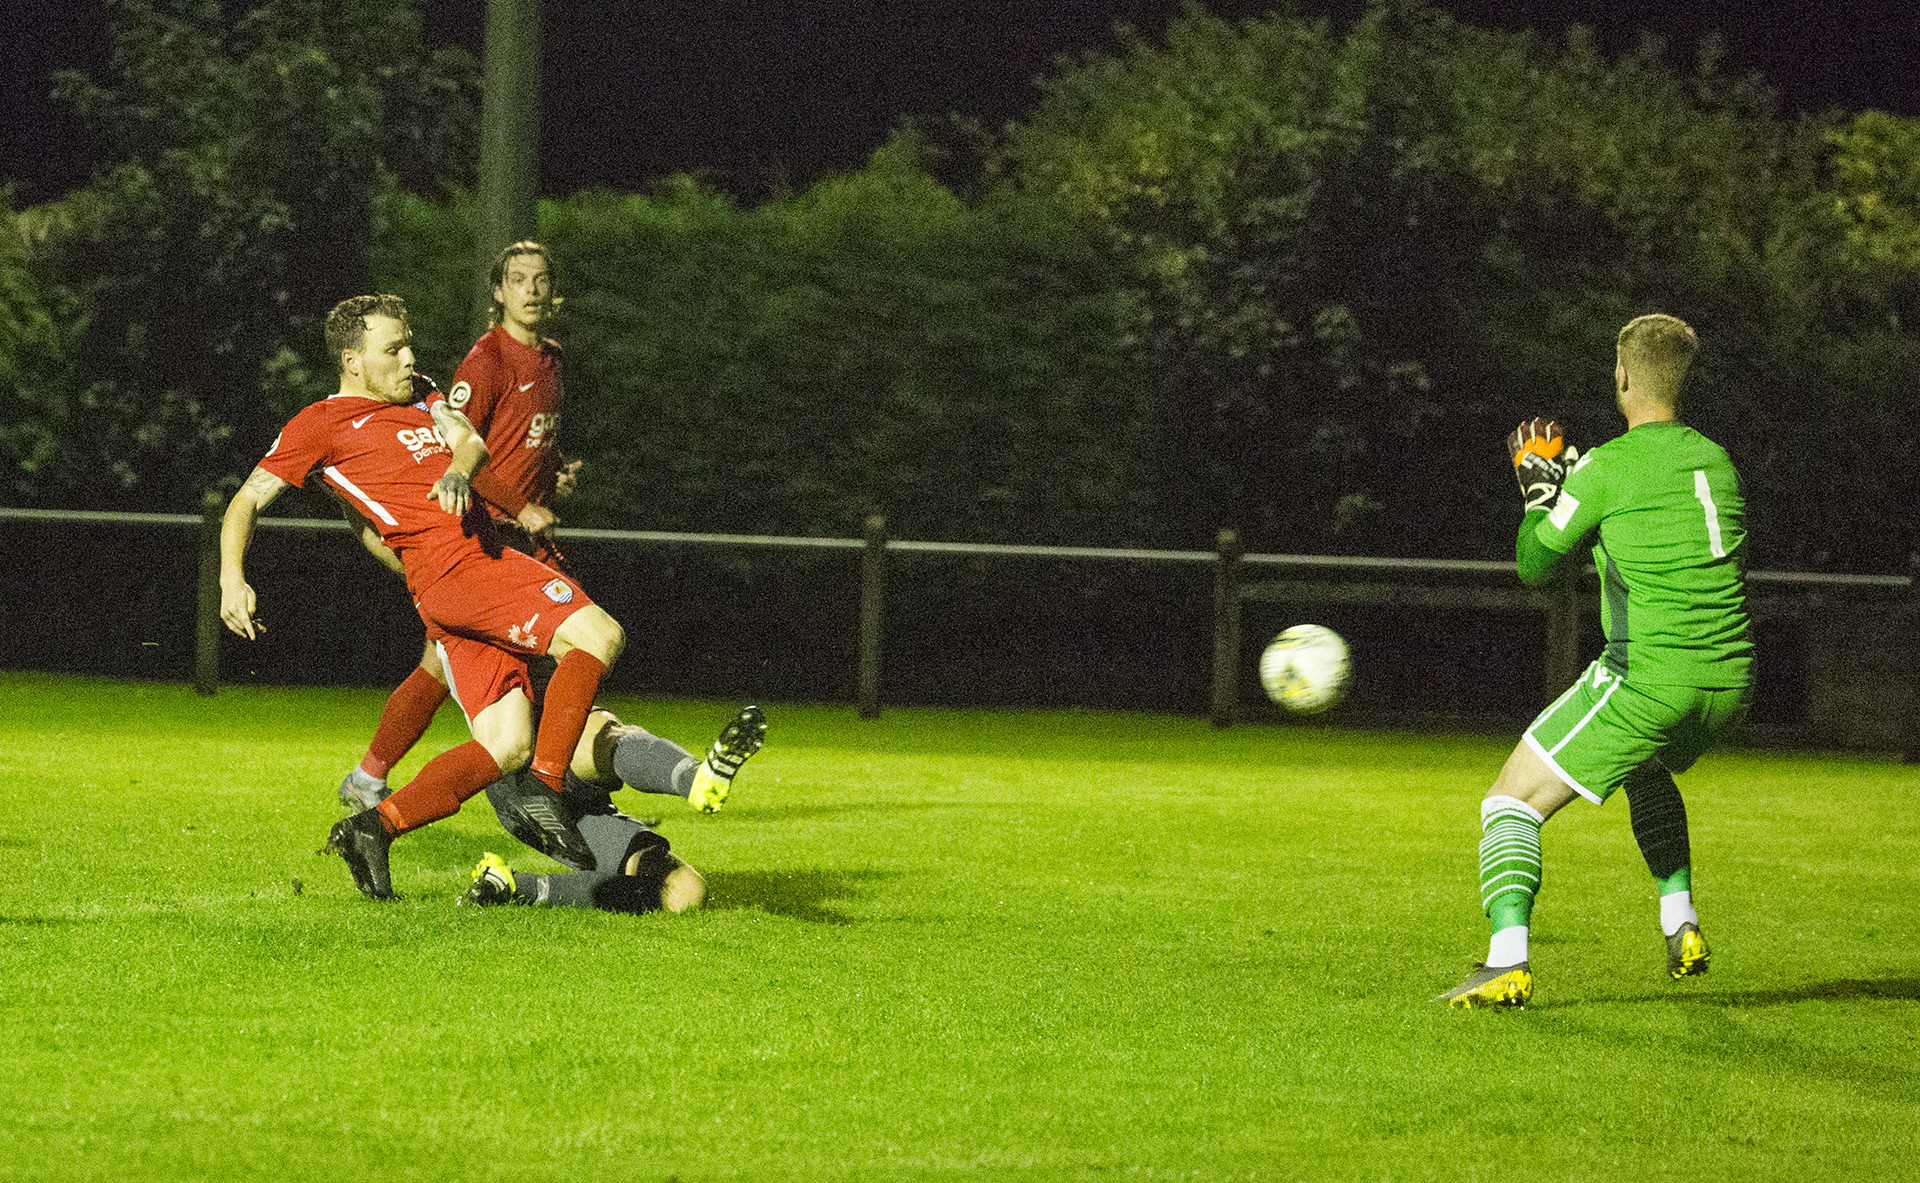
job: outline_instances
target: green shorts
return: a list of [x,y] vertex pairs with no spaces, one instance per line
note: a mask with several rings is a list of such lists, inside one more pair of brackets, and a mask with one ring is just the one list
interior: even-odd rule
[[1682,686],[1632,684],[1596,659],[1577,681],[1533,721],[1522,739],[1569,787],[1594,802],[1603,802],[1633,769],[1653,758],[1671,772],[1683,772],[1745,715],[1749,698],[1745,687],[1710,689]]

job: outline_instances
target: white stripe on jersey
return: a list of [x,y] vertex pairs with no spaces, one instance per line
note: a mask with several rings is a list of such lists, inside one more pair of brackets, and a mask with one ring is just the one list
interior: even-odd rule
[[381,521],[390,526],[397,526],[398,522],[382,505],[368,496],[347,478],[334,466],[326,466],[323,470],[324,474],[345,491],[369,508]]
[[1711,556],[1715,558],[1726,558],[1720,525],[1705,470],[1697,468],[1694,472],[1695,484],[1695,495],[1704,507]]

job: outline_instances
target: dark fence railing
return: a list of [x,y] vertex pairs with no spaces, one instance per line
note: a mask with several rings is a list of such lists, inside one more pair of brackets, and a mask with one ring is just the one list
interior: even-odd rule
[[[1241,643],[1249,614],[1385,613],[1406,619],[1411,635],[1461,635],[1428,656],[1424,642],[1402,645],[1402,652],[1444,669],[1450,646],[1505,648],[1481,663],[1502,666],[1510,679],[1515,662],[1531,662],[1537,686],[1547,698],[1570,682],[1597,646],[1596,591],[1591,567],[1538,591],[1518,585],[1512,562],[1241,553],[1235,532],[1221,530],[1215,550],[1178,551],[922,541],[887,538],[884,519],[873,517],[859,539],[561,528],[557,537],[570,551],[835,552],[859,559],[854,569],[815,570],[808,591],[773,597],[775,608],[738,608],[742,648],[750,649],[763,634],[782,635],[817,661],[847,661],[853,669],[827,675],[824,682],[850,689],[864,718],[879,716],[883,695],[883,645],[895,630],[887,592],[914,597],[900,611],[926,623],[925,636],[898,663],[909,683],[913,666],[953,657],[953,648],[979,647],[1004,664],[1076,627],[1069,599],[1100,570],[1111,600],[1147,584],[1143,569],[1190,570],[1172,582],[1192,586],[1182,600],[1211,618],[1204,671],[1188,670],[1180,655],[1161,656],[1153,630],[1178,628],[1154,602],[1107,625],[1145,670],[1160,668],[1177,685],[1203,678],[1208,716],[1223,728],[1248,714],[1242,704],[1253,663]],[[1778,699],[1782,680],[1803,699],[1867,699],[1894,722],[1879,727],[1910,759],[1920,752],[1915,706],[1917,602],[1910,577],[1752,571],[1749,600],[1763,634],[1800,638],[1771,648],[1796,651],[1771,680]],[[129,599],[177,605],[194,579],[192,682],[205,695],[217,691],[227,639],[218,618],[218,530],[224,503],[210,503],[203,515],[0,509],[0,519],[61,529],[191,531],[193,570],[152,571]],[[346,525],[330,518],[261,518],[255,548],[275,534],[341,534],[339,553],[300,554],[293,576],[278,575],[260,560],[249,564],[257,586],[272,580],[290,619],[340,596],[315,586],[333,578],[360,588],[389,615],[397,581],[382,575],[345,539]],[[1079,576],[1022,576],[1019,583],[1056,606],[1000,633],[992,606],[927,608],[942,579],[897,581],[890,569],[918,559],[1070,567]],[[365,658],[368,647],[412,655],[418,648],[353,638],[337,623],[333,640],[343,666]],[[688,628],[667,613],[649,619],[657,595],[615,611],[627,623],[635,616],[669,633]],[[632,578],[620,560],[609,560],[589,575],[592,593]],[[1838,652],[1851,646],[1885,658],[1886,670],[1851,669]],[[1894,638],[1894,654],[1872,636],[1832,641],[1833,629],[1850,621],[1857,631]],[[1509,621],[1544,621],[1544,636],[1509,637]],[[1143,591],[1142,602],[1168,599],[1167,580]],[[734,587],[730,604],[756,603],[750,588]],[[847,636],[850,642],[810,643],[808,635]],[[1049,656],[1071,678],[1075,662]],[[987,597],[1006,592],[977,579]],[[970,585],[951,589],[962,600],[975,589]],[[1807,723],[1805,703],[1791,710]]]

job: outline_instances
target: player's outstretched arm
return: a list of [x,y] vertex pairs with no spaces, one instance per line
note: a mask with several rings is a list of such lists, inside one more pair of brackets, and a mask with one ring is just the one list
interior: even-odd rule
[[256,597],[244,575],[244,557],[259,517],[289,483],[257,466],[232,499],[223,518],[220,540],[221,562],[221,619],[230,630],[252,641],[265,628],[255,619]]

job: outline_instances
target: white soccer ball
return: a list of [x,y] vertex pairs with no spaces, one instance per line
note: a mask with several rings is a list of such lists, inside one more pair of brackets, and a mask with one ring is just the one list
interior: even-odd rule
[[1287,712],[1302,715],[1320,714],[1342,701],[1350,683],[1351,667],[1348,646],[1338,634],[1320,625],[1302,624],[1287,628],[1266,647],[1258,664],[1261,681],[1269,697]]

